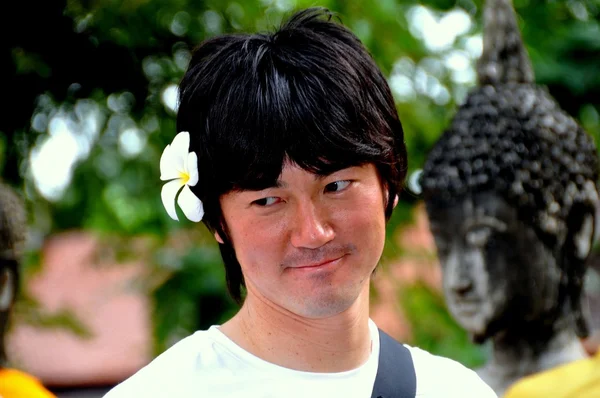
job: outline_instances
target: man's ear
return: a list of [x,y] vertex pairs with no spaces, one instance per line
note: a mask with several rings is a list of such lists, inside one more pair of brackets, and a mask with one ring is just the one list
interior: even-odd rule
[[221,237],[218,231],[215,231],[214,234],[214,236],[217,242],[221,244],[224,244],[224,240]]
[[15,284],[14,280],[15,276],[12,270],[8,268],[4,268],[0,273],[0,311],[4,312],[5,311],[9,310],[14,300],[15,294]]
[[[387,207],[391,198],[391,193],[387,185],[388,184],[384,184],[384,191],[382,192],[387,192],[385,205],[386,209]],[[399,194],[395,194],[394,198],[393,207],[394,208],[396,207],[399,202]]]

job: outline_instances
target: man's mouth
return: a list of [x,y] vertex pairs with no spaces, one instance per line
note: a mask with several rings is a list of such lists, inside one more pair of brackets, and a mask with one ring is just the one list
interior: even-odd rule
[[344,257],[346,255],[340,255],[342,256],[338,256],[325,259],[306,264],[299,264],[289,268],[304,269],[315,269],[327,266],[327,265],[331,265]]

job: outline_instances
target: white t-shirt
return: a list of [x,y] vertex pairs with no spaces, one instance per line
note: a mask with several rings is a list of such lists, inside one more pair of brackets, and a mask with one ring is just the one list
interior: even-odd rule
[[[350,397],[370,398],[377,370],[379,354],[379,334],[376,326],[371,320],[369,324],[372,341],[372,351],[368,361],[356,369],[338,373],[315,373],[292,370],[265,361],[242,349],[221,332],[216,325],[205,331],[199,331],[176,344],[134,375],[110,391],[104,398],[186,398],[190,397],[249,398],[317,398]],[[416,397],[431,398],[495,398],[493,391],[472,371],[452,360],[432,355],[420,349],[406,346],[411,353],[416,372],[417,386]]]

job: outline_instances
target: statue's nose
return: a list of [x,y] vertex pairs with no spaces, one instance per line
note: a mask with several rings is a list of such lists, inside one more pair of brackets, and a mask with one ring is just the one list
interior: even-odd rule
[[473,290],[473,284],[471,280],[463,276],[458,278],[457,277],[451,287],[453,292],[458,296],[465,296]]
[[444,273],[444,277],[446,288],[452,292],[456,296],[461,297],[465,296],[472,292],[474,288],[473,276],[471,276],[473,264],[464,255],[460,250],[456,249],[451,251],[445,262]]

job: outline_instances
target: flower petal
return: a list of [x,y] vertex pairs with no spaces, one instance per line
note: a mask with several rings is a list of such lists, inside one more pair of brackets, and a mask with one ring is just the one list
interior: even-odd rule
[[175,179],[180,177],[179,171],[176,169],[175,162],[173,158],[172,149],[170,145],[167,145],[164,150],[161,156],[160,161],[160,178],[162,181]]
[[183,189],[178,198],[178,203],[183,212],[189,220],[194,222],[198,222],[202,220],[204,213],[203,205],[200,199],[192,192],[190,188],[186,185]]
[[171,144],[166,147],[162,154],[160,162],[161,180],[167,180],[177,178],[179,177],[179,173],[185,171],[185,165],[189,150],[190,137],[188,132],[179,132],[174,138]]
[[173,219],[178,221],[175,205],[175,200],[176,196],[182,185],[181,180],[174,180],[163,185],[161,192],[161,198],[164,206],[169,216]]
[[189,132],[185,131],[177,134],[174,138],[171,146],[174,152],[175,153],[182,157],[183,162],[187,156],[188,152],[189,152],[190,138]]
[[187,170],[189,177],[189,181],[188,179],[187,185],[191,186],[195,186],[197,184],[199,176],[198,173],[198,165],[197,156],[195,152],[189,152],[187,160]]

